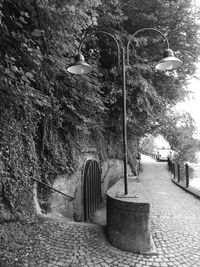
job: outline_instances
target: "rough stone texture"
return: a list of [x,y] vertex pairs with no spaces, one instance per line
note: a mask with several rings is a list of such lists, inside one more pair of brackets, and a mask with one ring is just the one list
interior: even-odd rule
[[83,220],[83,212],[84,214],[83,207],[83,191],[82,187],[83,183],[83,176],[84,168],[86,161],[90,159],[99,160],[95,158],[95,154],[87,153],[83,153],[79,158],[79,163],[76,172],[70,176],[66,174],[67,175],[58,176],[55,180],[53,186],[56,189],[66,194],[75,198],[75,199],[71,201],[66,197],[56,192],[53,192],[51,198],[51,211],[50,213],[55,215],[55,217],[59,217],[58,216],[67,218],[73,220]]
[[91,267],[104,266],[113,266],[124,267],[128,266],[137,267],[144,267],[148,266],[155,267],[200,267],[200,200],[182,190],[173,183],[167,170],[167,164],[163,162],[157,162],[145,156],[142,156],[143,172],[140,179],[144,185],[146,192],[148,193],[151,205],[151,230],[153,238],[157,248],[157,255],[150,256],[137,254],[120,250],[112,246],[107,240],[105,233],[105,227],[96,225],[57,221],[47,221],[46,225],[52,229],[51,235],[44,235],[40,236],[40,243],[36,245],[36,249],[40,252],[39,256],[33,259],[30,255],[24,255],[24,266],[43,267],[58,267],[56,266],[68,267],[93,266]]
[[[71,201],[70,199],[62,195],[57,192],[52,191],[50,205],[51,205],[49,214],[47,214],[47,217],[54,218],[65,218],[69,220],[82,221],[84,217],[83,196],[83,176],[85,164],[87,160],[91,159],[99,161],[95,148],[93,152],[85,152],[80,155],[79,159],[79,163],[77,169],[75,173],[71,175],[61,175],[56,178],[52,187],[70,196],[75,197],[75,199]],[[105,198],[106,193],[110,182],[118,180],[123,176],[123,163],[116,159],[104,161],[101,164],[102,176],[101,174],[102,185],[101,183],[102,198]],[[37,184],[35,184],[34,189],[33,196],[34,194],[34,200],[36,211],[40,216],[46,216],[44,213],[43,215],[38,202],[37,195]],[[130,168],[128,168],[129,175],[131,173]]]
[[[112,160],[103,161],[101,164],[102,174],[102,195],[105,196],[107,192],[107,190],[111,185],[117,181],[122,177],[123,177],[123,162],[116,159],[112,159]],[[132,173],[129,167],[128,168],[128,175],[132,175]]]
[[34,206],[36,214],[40,215],[41,217],[42,213],[38,200],[37,191],[37,182],[34,182],[33,189],[33,198]]

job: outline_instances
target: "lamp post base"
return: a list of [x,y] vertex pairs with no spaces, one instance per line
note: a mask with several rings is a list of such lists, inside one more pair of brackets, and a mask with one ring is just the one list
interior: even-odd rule
[[150,206],[149,202],[145,199],[145,195],[144,190],[141,183],[135,183],[133,182],[129,183],[129,188],[134,187],[133,194],[124,195],[120,193],[120,189],[123,188],[123,181],[120,180],[117,184],[112,187],[107,193],[107,233],[108,239],[110,243],[119,248],[123,250],[130,251],[137,253],[146,254],[156,254],[156,249],[151,236],[150,231]]

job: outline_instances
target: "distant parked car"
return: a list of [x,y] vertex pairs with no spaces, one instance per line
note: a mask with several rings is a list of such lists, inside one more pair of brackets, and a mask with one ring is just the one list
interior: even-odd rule
[[158,151],[157,149],[156,157],[157,161],[167,161],[169,156],[170,159],[172,156],[172,151],[169,149],[159,149]]

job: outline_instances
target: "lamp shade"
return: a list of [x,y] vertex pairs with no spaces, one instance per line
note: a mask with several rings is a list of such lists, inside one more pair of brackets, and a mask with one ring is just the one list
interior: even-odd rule
[[68,72],[75,74],[86,74],[92,71],[92,67],[87,63],[85,62],[84,57],[83,55],[79,53],[75,57],[74,63],[71,64],[67,69]]
[[158,63],[156,66],[156,69],[163,71],[172,70],[176,69],[181,66],[182,62],[182,61],[175,57],[174,54],[173,50],[169,49],[166,49],[163,55],[163,57]]

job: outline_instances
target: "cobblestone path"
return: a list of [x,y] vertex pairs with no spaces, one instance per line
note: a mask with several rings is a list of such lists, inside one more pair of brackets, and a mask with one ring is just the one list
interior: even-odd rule
[[40,237],[40,241],[36,249],[40,251],[39,256],[33,259],[26,257],[24,259],[24,266],[45,267],[77,267],[81,266],[104,267],[109,266],[128,267],[146,267],[150,266],[155,267],[165,267],[169,266],[174,267],[200,267],[200,200],[189,194],[184,191],[171,182],[167,168],[167,164],[160,162],[159,163],[145,156],[142,156],[143,171],[140,178],[144,185],[145,189],[150,196],[151,208],[151,231],[157,250],[157,255],[141,255],[128,252],[122,251],[110,245],[106,238],[105,229],[103,226],[70,222],[66,223],[61,221],[46,221],[46,226],[52,229],[51,235],[44,234]]

